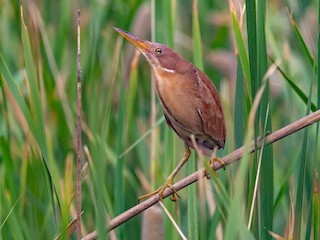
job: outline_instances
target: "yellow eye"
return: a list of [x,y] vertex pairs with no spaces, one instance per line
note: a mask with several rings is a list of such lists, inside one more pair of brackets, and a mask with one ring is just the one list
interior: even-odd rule
[[162,50],[160,48],[156,48],[155,50],[156,54],[161,54]]

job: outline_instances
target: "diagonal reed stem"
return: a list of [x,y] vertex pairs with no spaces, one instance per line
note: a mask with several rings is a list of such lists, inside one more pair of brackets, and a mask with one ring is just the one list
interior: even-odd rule
[[[263,137],[259,137],[256,144],[257,148],[255,149],[253,140],[250,143],[249,153],[253,153],[261,148],[263,144],[267,145],[271,144],[308,126],[320,120],[320,110],[319,110],[302,118],[272,133],[266,136],[262,142]],[[159,195],[154,195],[156,196],[151,197],[145,201],[140,203],[112,219],[109,223],[109,225],[105,228],[109,231],[117,227],[133,217],[137,215],[146,209],[159,202]],[[173,186],[176,191],[178,191],[199,180],[206,176],[204,174],[204,168],[197,171],[178,182]],[[244,155],[245,145],[228,154],[222,158],[225,166],[226,166],[240,159]],[[97,238],[97,231],[93,231],[84,237],[83,240],[89,240]],[[163,199],[169,196],[174,192],[169,188],[163,193]],[[215,162],[214,170],[218,170],[223,167],[220,162]]]

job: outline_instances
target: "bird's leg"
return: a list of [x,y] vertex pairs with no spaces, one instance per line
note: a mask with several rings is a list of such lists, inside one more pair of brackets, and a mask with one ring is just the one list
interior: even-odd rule
[[174,170],[169,176],[164,184],[161,188],[159,192],[160,199],[162,202],[163,198],[163,194],[164,192],[168,187],[173,190],[173,200],[175,200],[176,199],[175,194],[179,197],[179,196],[173,187],[172,182],[173,179],[179,171],[188,160],[191,154],[189,146],[186,143],[185,145],[185,150],[184,155],[182,159]]
[[175,201],[176,199],[176,194],[179,198],[179,196],[176,191],[173,187],[172,182],[173,179],[182,167],[188,160],[191,154],[189,146],[186,143],[185,145],[185,150],[184,155],[182,159],[172,173],[170,174],[165,183],[156,190],[148,194],[141,196],[138,198],[138,202],[140,202],[142,200],[152,196],[158,193],[162,202],[163,198],[163,195],[164,191],[168,188],[170,188],[173,192],[172,196],[173,196],[172,200]]
[[[214,162],[217,162],[218,161],[222,166],[225,171],[225,166],[223,160],[222,162],[221,158],[216,157],[216,153],[218,149],[218,146],[215,146],[213,150],[213,152],[208,163],[211,169],[212,169],[216,176],[218,176],[218,173],[215,171],[214,166]],[[210,179],[210,176],[206,168],[204,171],[204,173],[207,179]]]

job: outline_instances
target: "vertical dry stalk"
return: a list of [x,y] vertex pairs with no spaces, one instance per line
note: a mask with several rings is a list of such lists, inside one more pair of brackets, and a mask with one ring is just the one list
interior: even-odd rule
[[[155,127],[152,131],[151,136],[150,157],[151,163],[150,169],[151,183],[151,187],[153,190],[155,183],[155,167],[156,147],[156,128]],[[157,113],[155,98],[155,82],[152,74],[151,97],[151,126],[154,126],[156,122],[156,111]],[[152,41],[155,41],[155,0],[151,0],[151,37]]]
[[81,144],[82,146],[81,137],[81,108],[82,110],[81,101],[81,64],[80,39],[80,9],[78,9],[78,19],[77,23],[78,41],[77,62],[78,77],[77,86],[77,175],[76,179],[77,205],[77,239],[80,240],[81,238]]

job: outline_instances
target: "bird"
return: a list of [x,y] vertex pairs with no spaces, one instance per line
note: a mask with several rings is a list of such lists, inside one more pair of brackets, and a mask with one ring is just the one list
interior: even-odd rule
[[[126,39],[138,49],[150,65],[156,88],[156,93],[161,104],[167,125],[174,130],[177,135],[182,139],[185,145],[185,149],[183,157],[177,166],[168,177],[164,184],[156,190],[148,194],[139,197],[138,201],[145,199],[158,193],[161,201],[163,201],[163,193],[168,188],[172,189],[173,200],[176,200],[175,195],[179,196],[173,186],[172,181],[181,168],[188,160],[191,153],[190,148],[195,149],[200,149],[201,153],[210,157],[209,164],[213,170],[215,160],[218,161],[224,166],[223,161],[215,156],[218,149],[224,148],[226,137],[226,128],[223,109],[218,92],[215,86],[208,76],[190,62],[185,59],[169,47],[163,44],[140,39],[132,34],[117,27],[113,27],[120,35]],[[209,178],[208,174],[205,169],[205,175]],[[195,142],[197,146],[193,146]]]

